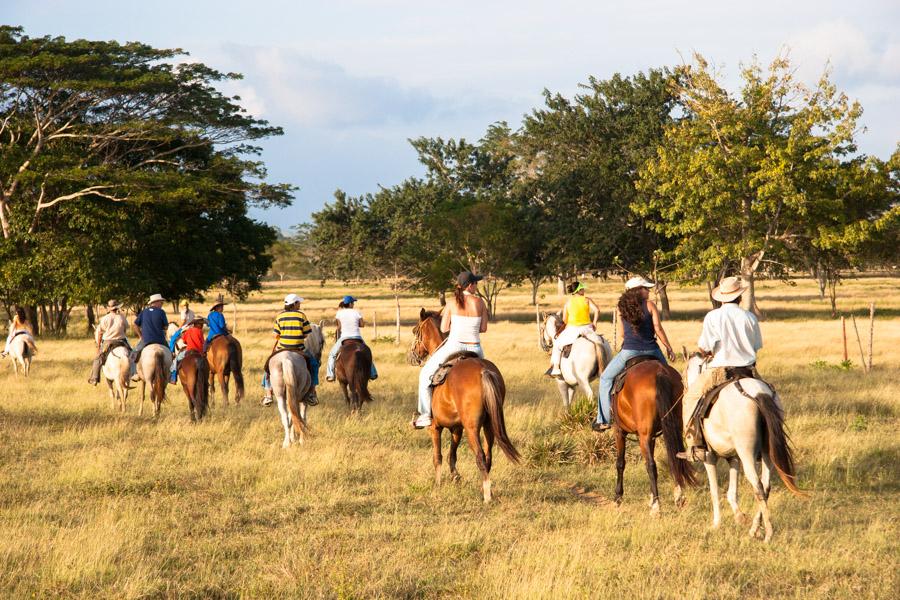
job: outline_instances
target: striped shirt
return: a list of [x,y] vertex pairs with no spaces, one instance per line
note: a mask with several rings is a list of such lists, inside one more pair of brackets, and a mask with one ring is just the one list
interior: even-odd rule
[[300,311],[283,311],[276,317],[273,332],[279,336],[278,344],[278,348],[305,350],[304,340],[311,332],[311,326],[304,313]]

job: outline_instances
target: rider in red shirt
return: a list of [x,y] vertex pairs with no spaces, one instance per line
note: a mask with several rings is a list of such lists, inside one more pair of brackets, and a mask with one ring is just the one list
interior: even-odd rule
[[175,360],[173,360],[170,375],[170,383],[177,383],[177,373],[178,365],[188,351],[195,351],[204,355],[204,346],[203,327],[206,321],[203,317],[194,319],[190,326],[173,335],[170,341],[170,347],[174,353],[176,341],[180,339],[185,343],[185,348],[175,356]]

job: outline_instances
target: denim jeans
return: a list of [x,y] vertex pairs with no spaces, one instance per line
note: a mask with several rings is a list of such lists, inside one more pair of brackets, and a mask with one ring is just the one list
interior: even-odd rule
[[[310,361],[311,371],[311,382],[313,386],[319,385],[319,378],[318,371],[320,367],[320,364],[316,357],[308,353],[304,353]],[[262,387],[266,390],[267,394],[271,389],[269,382],[268,375],[264,372],[262,380]]]
[[614,380],[618,374],[622,372],[628,360],[637,356],[649,355],[658,358],[663,364],[667,364],[665,357],[658,347],[654,350],[646,351],[640,351],[623,349],[609,362],[601,375],[599,384],[598,397],[598,406],[597,423],[609,423],[611,406],[611,401],[610,394]]
[[[351,337],[341,337],[332,347],[329,353],[326,369],[326,373],[327,377],[333,379],[335,376],[335,362],[341,348],[342,342],[347,339],[357,339],[362,341],[362,338],[357,336],[353,336]],[[376,379],[378,375],[373,360],[371,366],[370,379]]]
[[431,405],[432,395],[431,378],[441,365],[450,355],[463,351],[469,351],[474,352],[483,358],[483,351],[480,344],[467,344],[447,339],[428,359],[420,371],[418,389],[418,411],[420,415],[431,415]]

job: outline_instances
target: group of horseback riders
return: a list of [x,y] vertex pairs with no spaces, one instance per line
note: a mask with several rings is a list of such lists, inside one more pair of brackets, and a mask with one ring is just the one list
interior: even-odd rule
[[[741,297],[749,285],[737,277],[727,277],[712,292],[712,298],[722,304],[705,316],[698,346],[708,362],[707,368],[684,392],[682,414],[695,416],[697,404],[706,394],[727,380],[727,373],[736,368],[754,368],[757,351],[762,348],[762,339],[757,317],[740,306]],[[611,428],[611,397],[614,383],[631,359],[647,355],[665,364],[676,357],[662,324],[658,309],[649,296],[655,284],[641,277],[633,277],[626,282],[624,291],[617,303],[617,339],[621,340],[621,350],[604,367],[599,381],[597,416],[591,428],[596,431],[604,431]],[[553,345],[550,368],[546,374],[553,377],[561,377],[560,364],[563,348],[583,336],[599,346],[602,342],[595,330],[600,315],[595,302],[586,296],[583,284],[574,281],[567,290],[570,295],[561,313],[566,327],[558,333]],[[681,457],[691,461],[704,460],[705,454],[696,420],[693,416],[686,424],[686,451]],[[665,355],[660,348],[660,343],[665,350]]]

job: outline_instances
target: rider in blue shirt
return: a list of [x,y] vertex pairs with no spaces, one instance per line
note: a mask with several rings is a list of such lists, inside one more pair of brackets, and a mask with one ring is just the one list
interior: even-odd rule
[[207,318],[207,323],[209,330],[206,340],[206,347],[216,337],[220,335],[229,335],[230,333],[226,325],[226,321],[223,313],[224,303],[224,299],[220,296],[211,308]]
[[160,294],[155,294],[150,297],[148,305],[137,317],[134,322],[134,326],[140,337],[140,342],[132,353],[132,361],[137,362],[143,349],[148,345],[155,344],[167,345],[166,330],[168,323],[165,311],[162,307],[164,299]]

